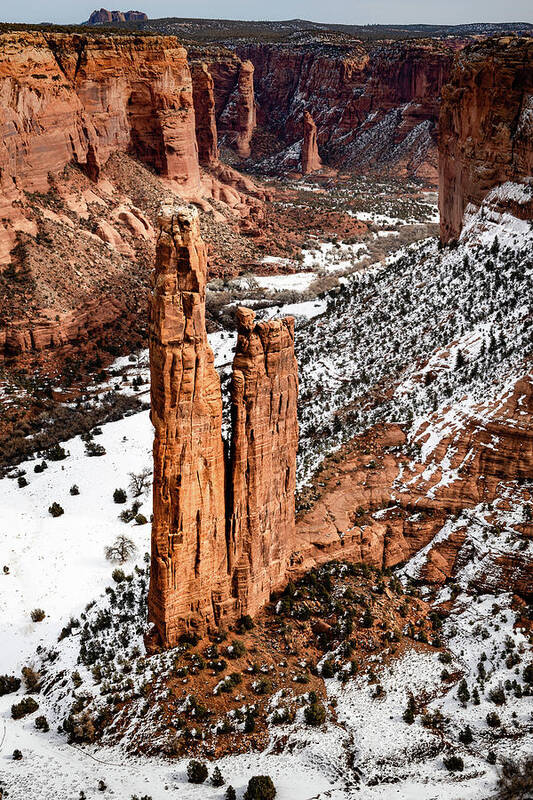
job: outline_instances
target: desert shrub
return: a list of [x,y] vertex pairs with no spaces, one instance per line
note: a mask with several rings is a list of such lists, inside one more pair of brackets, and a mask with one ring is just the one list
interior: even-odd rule
[[503,762],[500,770],[494,800],[529,800],[533,795],[533,756],[530,755],[519,761],[515,761],[507,760]]
[[326,718],[326,710],[324,704],[316,700],[309,704],[304,710],[304,716],[306,724],[313,726],[319,726],[323,724]]
[[488,694],[488,699],[496,705],[504,705],[506,701],[505,693],[503,687],[500,685],[497,687],[492,688]]
[[226,654],[229,658],[233,659],[241,657],[245,654],[246,650],[245,645],[241,641],[237,640],[232,640],[231,644],[226,648]]
[[41,681],[41,675],[36,671],[30,667],[23,667],[21,671],[26,689],[30,692],[34,692],[39,690]]
[[463,730],[461,730],[458,737],[460,742],[467,745],[471,744],[473,740],[473,736],[472,731],[468,723]]
[[208,778],[208,770],[206,765],[202,762],[192,759],[187,766],[188,783],[198,784],[202,783]]
[[444,765],[448,771],[463,771],[464,767],[463,759],[460,756],[452,755],[447,758],[443,758]]
[[121,488],[117,488],[116,490],[115,488],[113,495],[113,499],[115,503],[120,504],[125,503],[127,499],[127,495],[126,491]]
[[63,447],[58,444],[55,444],[47,450],[46,455],[47,459],[53,461],[58,461],[66,459],[68,454]]
[[321,670],[321,674],[322,678],[330,678],[334,677],[335,673],[335,665],[332,658],[327,658],[323,663]]
[[498,727],[502,724],[499,715],[495,712],[489,712],[486,716],[486,721],[489,727],[494,728]]
[[107,560],[113,563],[123,564],[134,556],[137,549],[135,543],[127,537],[123,535],[119,535],[115,540],[113,544],[105,548],[105,556]]
[[87,456],[92,457],[97,457],[104,456],[106,453],[104,446],[93,442],[86,442],[85,447],[85,452]]
[[24,697],[20,702],[11,706],[11,715],[13,719],[19,719],[27,715],[32,713],[38,709],[39,705],[33,698],[29,697]]
[[225,781],[217,765],[214,770],[211,778],[211,782],[213,786],[218,787],[224,785]]
[[533,684],[533,662],[532,664],[528,664],[524,669],[523,675],[524,679],[527,683]]
[[51,506],[50,506],[48,510],[52,517],[56,518],[64,514],[64,510],[59,503],[55,502],[53,502]]
[[16,677],[5,674],[0,676],[0,696],[17,691],[20,687],[22,681]]
[[276,794],[276,790],[272,779],[268,776],[254,776],[249,780],[247,789],[242,800],[274,800]]
[[39,622],[43,621],[46,615],[44,610],[39,608],[36,608],[31,611],[30,615],[33,622]]
[[248,631],[254,628],[254,623],[250,615],[244,615],[240,617],[237,623],[237,626],[240,631]]

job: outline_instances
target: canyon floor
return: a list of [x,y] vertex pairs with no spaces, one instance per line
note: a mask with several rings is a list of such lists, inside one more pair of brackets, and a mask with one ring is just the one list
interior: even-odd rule
[[[527,193],[509,184],[489,194],[481,210],[470,209],[459,244],[441,249],[435,237],[436,197],[428,186],[363,179],[274,180],[266,247],[247,243],[246,271],[228,268],[237,238],[228,239],[224,268],[213,268],[208,296],[212,346],[226,391],[235,340],[231,313],[236,304],[253,306],[260,317],[294,314],[300,377],[300,435],[297,533],[301,540],[301,561],[287,590],[272,601],[252,627],[236,627],[212,641],[188,641],[171,652],[146,658],[143,652],[151,505],[149,475],[138,497],[129,487],[130,476],[151,468],[152,429],[148,417],[149,375],[143,330],[130,354],[94,352],[83,370],[66,384],[64,365],[47,364],[1,375],[5,443],[17,430],[22,441],[12,450],[4,447],[0,488],[0,562],[8,568],[0,577],[1,673],[16,675],[29,666],[23,686],[0,697],[0,786],[11,800],[80,797],[221,798],[230,783],[240,799],[252,774],[270,774],[281,800],[386,800],[484,800],[494,795],[503,762],[531,754],[532,712],[531,625],[533,406],[531,307],[533,231],[530,223],[500,211],[505,194]],[[187,783],[187,767],[191,754],[221,769],[226,786]],[[105,559],[104,548],[123,532],[135,542],[136,553],[119,574]],[[347,561],[329,561],[327,548],[310,576],[304,569],[318,531],[328,533],[333,551],[342,541]],[[20,719],[12,719],[11,706],[30,694],[40,706]],[[217,229],[206,215],[203,232],[208,241],[216,241]],[[109,165],[120,176],[135,174],[131,163]],[[114,503],[113,492],[120,487],[128,494],[124,504]],[[49,510],[54,502],[65,512],[54,518]],[[34,609],[44,610],[44,619],[31,621]],[[41,215],[47,200],[32,198]],[[50,730],[35,727],[43,715]],[[275,249],[267,243],[278,230]]]

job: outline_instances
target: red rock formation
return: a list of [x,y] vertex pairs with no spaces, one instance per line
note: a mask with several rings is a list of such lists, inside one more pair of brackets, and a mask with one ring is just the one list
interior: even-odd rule
[[308,110],[317,126],[319,145],[327,145],[331,164],[345,168],[372,169],[399,175],[420,175],[436,181],[438,172],[436,133],[441,87],[449,77],[454,51],[439,41],[425,40],[365,44],[342,39],[329,47],[291,42],[276,44],[261,43],[237,46],[236,51],[241,58],[250,60],[255,68],[255,91],[258,125],[275,133],[283,143],[291,144],[301,139],[301,118],[304,111]]
[[90,15],[89,20],[84,24],[91,25],[102,25],[125,22],[128,21],[144,21],[148,20],[148,16],[144,12],[134,11],[122,12],[116,10],[112,11],[102,8],[100,10],[96,10]]
[[256,124],[256,110],[254,92],[254,67],[251,61],[247,60],[239,64],[237,83],[224,108],[218,119],[218,127],[220,134],[224,134],[227,143],[234,148],[241,157],[246,158],[250,155],[251,150],[250,143]]
[[301,162],[302,174],[306,175],[318,170],[323,166],[318,152],[317,139],[317,131],[316,126],[311,115],[307,111],[304,113],[303,128],[303,137],[301,157]]
[[294,535],[294,499],[297,438],[297,367],[294,352],[294,322],[292,318],[253,325],[254,311],[238,309],[239,336],[234,365],[232,396],[232,455],[227,491],[225,495],[225,468],[221,433],[222,405],[220,384],[205,329],[206,250],[199,234],[197,212],[189,207],[166,207],[161,215],[150,317],[151,415],[155,430],[153,495],[152,562],[149,595],[149,620],[155,625],[146,646],[151,650],[158,646],[173,647],[187,630],[205,631],[224,619],[234,619],[242,614],[254,613],[284,584]]
[[441,220],[441,237],[444,242],[457,238],[461,231],[464,211],[469,203],[478,208],[489,189],[506,181],[519,181],[530,177],[533,171],[533,42],[530,38],[504,37],[474,44],[460,53],[455,64],[449,84],[444,88],[440,122],[440,185],[439,200]]
[[[419,463],[393,452],[406,441],[403,433],[396,425],[379,426],[348,445],[338,459],[327,465],[318,479],[321,489],[316,503],[297,520],[292,569],[299,574],[315,564],[336,558],[361,561],[383,568],[405,562],[430,543],[443,528],[446,520],[481,504],[497,504],[498,510],[510,509],[514,491],[514,502],[532,502],[528,483],[533,473],[533,381],[528,377],[517,381],[512,390],[466,411],[458,404],[451,415],[440,419],[436,414],[418,430],[414,442],[422,447],[430,441],[438,443]],[[458,554],[465,540],[465,531],[462,525],[429,547],[419,576],[428,582],[441,583],[453,575]],[[516,551],[511,558],[496,552],[493,559],[502,575],[499,586],[530,595],[533,563],[527,553]],[[533,537],[533,526],[531,522],[523,526],[524,536]]]
[[295,473],[298,436],[297,409],[298,378],[294,347],[294,319],[290,318],[254,324],[255,312],[241,307],[236,314],[239,334],[233,369],[232,398],[232,449],[230,486],[231,506],[228,510],[229,524],[229,565],[232,581],[232,591],[237,600],[237,614],[254,614],[269,600],[271,592],[284,586],[293,543],[295,510]]
[[205,327],[206,248],[200,236],[196,211],[189,207],[169,208],[161,213],[150,319],[151,417],[155,430],[153,495],[152,560],[149,596],[149,620],[155,624],[155,639],[168,648],[176,645],[180,634],[191,629],[204,630],[219,618],[222,601],[228,597],[228,578],[225,518],[223,444],[221,434],[222,408],[220,384]]
[[57,173],[73,160],[84,166],[92,178],[97,178],[100,166],[116,150],[133,150],[138,157],[164,175],[177,181],[183,192],[196,193],[200,187],[191,81],[185,50],[171,37],[142,37],[83,36],[65,34],[13,33],[0,36],[0,95],[4,99],[0,108],[0,192],[10,198],[16,190],[48,191],[48,173]]
[[215,112],[214,81],[205,63],[193,62],[191,68],[193,83],[193,96],[195,113],[196,137],[198,146],[199,162],[204,166],[215,166],[218,162],[217,128]]

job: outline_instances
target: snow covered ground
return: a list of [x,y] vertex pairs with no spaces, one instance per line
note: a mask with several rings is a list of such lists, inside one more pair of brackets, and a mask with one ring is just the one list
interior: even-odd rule
[[[485,800],[493,791],[497,772],[487,759],[492,749],[499,758],[527,751],[533,702],[524,691],[523,667],[530,661],[529,645],[506,593],[475,595],[472,580],[487,568],[488,545],[484,537],[486,509],[477,508],[452,524],[466,526],[470,556],[457,577],[455,604],[440,633],[451,657],[446,665],[437,654],[410,650],[386,666],[378,653],[373,670],[383,691],[376,697],[376,683],[363,674],[343,685],[336,677],[325,681],[329,699],[336,702],[336,719],[315,730],[298,722],[276,729],[266,752],[225,757],[217,764],[241,800],[251,774],[270,774],[281,800]],[[95,600],[94,614],[106,604],[112,569],[103,551],[122,532],[136,543],[137,555],[126,568],[145,567],[144,555],[149,548],[150,524],[123,523],[117,515],[133,502],[128,475],[151,465],[152,428],[146,411],[103,426],[93,443],[103,445],[106,454],[91,458],[79,436],[63,444],[69,455],[35,474],[36,460],[20,465],[29,485],[19,488],[16,477],[0,479],[0,565],[10,569],[0,576],[0,674],[18,674],[23,666],[39,667],[41,650],[57,650],[57,686],[47,695],[35,695],[41,708],[20,721],[11,719],[10,705],[23,697],[23,690],[0,697],[0,782],[8,788],[10,800],[77,800],[83,791],[87,798],[147,796],[157,800],[178,797],[188,800],[221,800],[225,789],[187,784],[186,761],[130,758],[118,747],[71,746],[52,724],[48,733],[35,729],[35,718],[41,714],[58,723],[57,704],[76,664],[76,633],[58,643],[61,629]],[[313,432],[387,374],[396,374],[395,391],[378,412],[392,420],[407,408],[416,434],[418,422],[436,405],[486,397],[489,379],[496,393],[515,370],[522,369],[526,346],[527,302],[531,294],[531,231],[512,221],[472,213],[468,235],[456,249],[439,253],[435,243],[417,245],[345,284],[344,293],[325,300],[282,306],[280,313],[302,313],[298,339],[303,397],[301,475],[307,475],[323,455],[313,443]],[[230,363],[236,335],[222,332],[210,335],[219,369]],[[498,547],[515,549],[513,526],[519,518],[502,508]],[[443,668],[464,676],[470,697],[465,702],[457,696],[458,683],[443,678]],[[126,367],[147,380],[146,353],[135,362],[116,360],[115,369]],[[341,433],[345,437],[380,417],[368,409]],[[464,758],[464,771],[448,772],[442,759],[452,753]],[[418,574],[423,553],[406,566],[401,579],[407,582]],[[412,692],[417,704],[414,722],[408,725],[402,717]],[[150,490],[139,497],[141,514],[151,517]],[[129,490],[125,506],[112,501],[115,488]],[[457,738],[468,723],[474,740],[466,745]],[[490,695],[502,685],[506,702],[499,706]],[[32,622],[30,612],[38,607],[46,611],[44,621]],[[487,714],[496,712],[501,720],[497,729],[487,725]],[[492,353],[480,372],[472,369],[485,351]],[[47,512],[54,501],[65,511],[56,519]],[[464,356],[468,369],[456,368],[458,349]],[[451,588],[443,587],[437,601],[448,600]],[[339,443],[331,431],[325,436],[329,447]],[[24,754],[21,761],[11,759],[16,747]],[[98,791],[98,780],[106,783],[106,792]],[[80,494],[69,493],[76,484]]]

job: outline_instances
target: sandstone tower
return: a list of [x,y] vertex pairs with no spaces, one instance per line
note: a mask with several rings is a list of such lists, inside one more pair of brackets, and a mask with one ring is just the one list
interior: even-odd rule
[[294,498],[297,439],[297,367],[294,351],[294,320],[290,318],[254,325],[254,312],[247,309],[238,310],[239,333],[232,385],[232,442],[230,463],[225,463],[222,436],[222,393],[205,327],[206,248],[200,236],[197,212],[191,206],[164,207],[160,216],[150,315],[151,416],[155,431],[151,576],[148,600],[150,622],[154,623],[146,648],[174,647],[185,632],[203,633],[223,620],[255,613],[284,582],[294,537],[295,502]]
[[229,563],[232,579],[232,589],[239,614],[254,614],[268,601],[271,592],[283,586],[292,548],[295,520],[295,461],[298,440],[297,411],[298,378],[294,346],[294,319],[290,318],[254,324],[255,312],[240,307],[237,312],[238,340],[233,369],[232,394],[232,441],[229,522]]
[[187,207],[163,208],[160,218],[150,317],[151,417],[155,429],[154,448],[152,559],[149,599],[149,617],[156,627],[162,642],[175,645],[178,636],[192,624],[199,627],[214,623],[218,600],[227,595],[227,553],[225,531],[224,460],[221,432],[222,407],[219,377],[214,367],[214,357],[207,340],[205,317],[206,249],[200,236],[197,211]]

